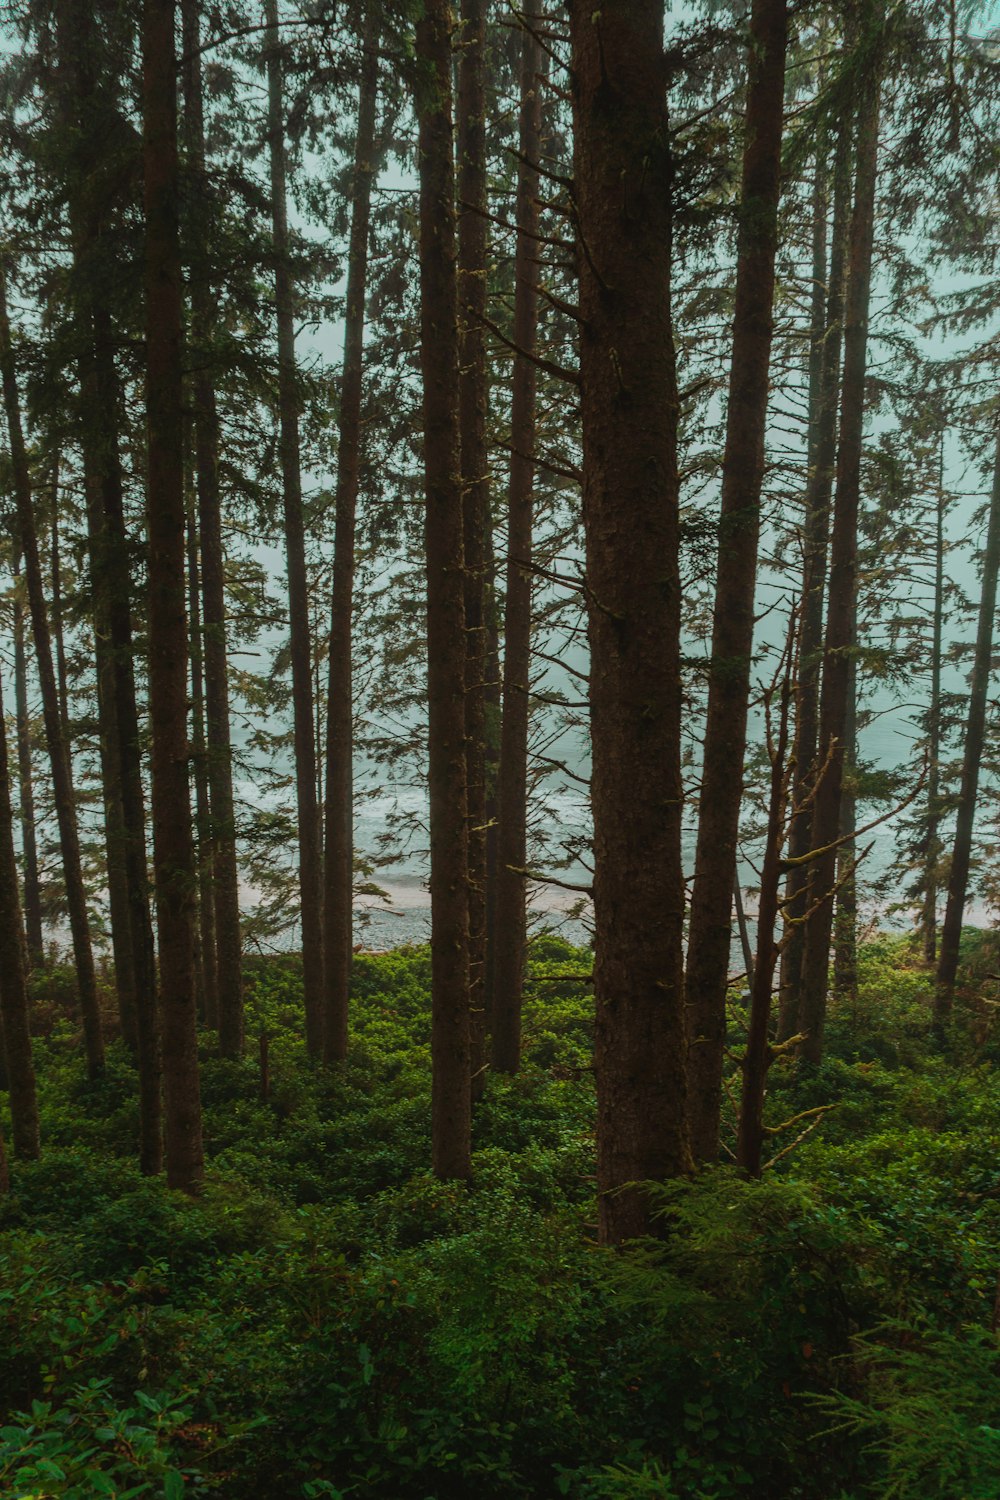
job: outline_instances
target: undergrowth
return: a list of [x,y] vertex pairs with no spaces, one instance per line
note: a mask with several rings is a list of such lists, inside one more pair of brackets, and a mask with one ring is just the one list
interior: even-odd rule
[[[37,1038],[45,1149],[41,1162],[17,1165],[0,1214],[0,1494],[12,1500],[89,1500],[101,1496],[423,1500],[655,1497],[659,1500],[868,1500],[989,1500],[1000,1495],[1000,1362],[992,1325],[1000,1236],[999,1091],[988,1040],[936,1053],[927,1026],[927,982],[902,940],[881,940],[864,951],[858,999],[831,1016],[828,1062],[808,1077],[784,1061],[771,1070],[770,1127],[830,1103],[816,1126],[754,1184],[724,1166],[657,1191],[663,1237],[616,1255],[595,1246],[591,999],[577,979],[589,957],[548,938],[534,955],[521,1074],[491,1080],[476,1112],[472,1184],[444,1185],[429,1175],[429,958],[419,949],[355,960],[351,1058],[336,1074],[314,1069],[303,1055],[300,968],[292,957],[253,967],[247,1017],[270,1037],[271,1091],[262,1100],[256,1060],[221,1062],[207,1040],[201,1064],[209,1174],[203,1196],[191,1202],[140,1176],[133,1162],[138,1126],[134,1068],[119,1042],[100,1085],[86,1082],[76,1029],[55,998],[39,1000],[45,1034]],[[774,1135],[775,1157],[800,1130]]]

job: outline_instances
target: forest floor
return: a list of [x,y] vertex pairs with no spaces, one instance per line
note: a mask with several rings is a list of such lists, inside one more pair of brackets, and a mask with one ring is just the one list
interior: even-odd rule
[[351,1060],[334,1075],[310,1067],[303,1053],[300,972],[294,956],[258,962],[249,973],[248,1032],[270,1035],[270,1096],[262,1098],[256,1057],[223,1063],[205,1045],[202,1076],[209,1172],[204,1196],[193,1202],[138,1174],[136,1076],[120,1042],[100,1085],[86,1082],[66,973],[36,981],[37,1056],[44,1123],[44,1159],[14,1168],[11,1194],[0,1202],[0,1495],[10,1500],[94,1500],[98,1497],[453,1500],[627,1500],[783,1500],[996,1500],[1000,1495],[1000,1355],[993,1325],[1000,1241],[1000,1040],[976,1024],[976,988],[998,963],[970,933],[965,991],[973,1000],[943,1055],[929,1038],[929,979],[904,938],[882,938],[862,950],[858,999],[832,1010],[825,1066],[807,1076],[785,1059],[773,1067],[767,1119],[773,1127],[824,1104],[833,1107],[774,1134],[771,1167],[754,1183],[724,1166],[661,1191],[666,1237],[620,1254],[595,1247],[590,992],[576,980],[589,957],[550,937],[534,944],[521,1075],[491,1079],[476,1112],[472,1186],[443,1185],[429,1174],[429,956],[424,948],[356,958]]

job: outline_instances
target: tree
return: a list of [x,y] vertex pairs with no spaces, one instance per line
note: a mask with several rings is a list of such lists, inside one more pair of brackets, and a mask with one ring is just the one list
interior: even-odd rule
[[43,587],[30,474],[21,421],[18,386],[7,301],[6,277],[0,268],[0,369],[12,460],[19,545],[23,558],[55,802],[89,1075],[95,1079],[104,1071],[104,1042],[82,868],[70,760],[53,666],[49,625]]
[[942,1033],[951,1015],[958,964],[959,946],[968,885],[980,768],[983,755],[987,703],[991,671],[998,578],[1000,570],[1000,435],[997,438],[986,541],[983,556],[979,613],[965,733],[957,811],[948,882],[948,890],[937,965],[934,1019],[937,1032]]
[[324,1058],[329,1064],[343,1059],[348,1051],[348,998],[353,937],[353,633],[352,628],[357,509],[363,437],[362,410],[364,333],[372,186],[375,174],[375,137],[378,83],[378,38],[373,5],[366,12],[355,146],[345,318],[345,339],[339,415],[339,436],[329,657],[326,769],[326,832],[324,880],[325,997],[324,1002]]
[[25,638],[25,600],[20,568],[19,550],[15,539],[13,543],[13,570],[14,576],[13,625],[16,725],[18,765],[20,829],[24,871],[24,907],[28,960],[32,968],[40,967],[44,959],[41,903],[36,832],[31,734],[28,710],[27,657]]
[[470,1025],[473,1092],[480,1093],[485,1078],[486,860],[486,705],[487,637],[485,610],[485,539],[490,520],[489,457],[486,414],[488,392],[485,332],[489,241],[486,142],[486,0],[462,0],[457,104],[458,292],[460,317],[459,384],[460,448],[463,500],[463,528],[466,664],[466,784],[468,829]]
[[843,787],[846,760],[856,601],[857,539],[867,354],[877,176],[882,52],[880,0],[873,0],[866,8],[855,54],[860,74],[855,192],[850,233],[844,325],[844,363],[833,519],[830,548],[830,571],[819,719],[820,772],[813,800],[810,869],[806,900],[807,920],[797,1029],[805,1033],[801,1056],[814,1065],[821,1061]]
[[109,895],[117,993],[126,1038],[138,1051],[140,1082],[140,1157],[144,1172],[155,1175],[162,1163],[159,1062],[154,947],[149,905],[145,808],[133,653],[130,552],[126,529],[119,433],[120,388],[115,358],[116,336],[109,301],[105,249],[120,191],[118,156],[134,161],[133,137],[125,126],[118,100],[119,69],[106,33],[96,23],[91,7],[80,0],[61,0],[56,9],[58,110],[67,144],[66,179],[72,262],[69,297],[80,397],[76,433],[82,454],[97,667],[97,693]]
[[538,318],[537,261],[539,162],[541,151],[542,110],[541,79],[542,50],[532,29],[526,25],[522,36],[513,340],[520,352],[515,354],[511,411],[511,453],[509,481],[502,710],[498,797],[498,833],[494,923],[498,934],[493,969],[492,1032],[492,1064],[496,1071],[512,1073],[519,1067],[521,1020],[526,943],[526,899],[529,685],[531,661],[531,627],[534,466],[537,378],[535,360]]
[[650,1204],[641,1184],[686,1172],[692,1166],[687,1136],[682,955],[684,891],[681,858],[680,692],[677,428],[678,401],[671,312],[670,264],[672,159],[664,86],[662,0],[615,0],[599,8],[574,0],[570,9],[575,194],[580,294],[580,373],[593,774],[597,1129],[600,1232],[603,1241],[615,1243],[651,1228]]
[[183,0],[185,60],[184,129],[187,163],[197,194],[188,221],[195,447],[203,608],[206,745],[210,799],[218,1003],[219,1046],[223,1056],[238,1057],[243,1049],[243,979],[231,739],[222,512],[219,475],[220,425],[209,352],[213,325],[213,295],[210,281],[205,214],[210,198],[206,183],[199,13],[199,0]]
[[471,1132],[469,973],[469,890],[465,739],[466,629],[459,401],[459,360],[451,71],[452,18],[447,0],[426,0],[416,33],[420,177],[420,264],[427,591],[428,786],[430,803],[432,962],[432,1144],[434,1172],[441,1178],[466,1178],[470,1174]]
[[939,442],[938,482],[934,510],[934,583],[933,587],[930,700],[927,713],[928,759],[926,810],[923,837],[923,874],[924,892],[920,918],[924,959],[928,965],[934,965],[937,957],[937,926],[938,872],[942,851],[940,832],[941,815],[942,661],[945,606],[945,524],[946,498],[944,481],[945,428],[942,420]]
[[14,845],[10,771],[5,723],[0,704],[0,1030],[10,1098],[14,1155],[22,1159],[35,1159],[39,1154],[39,1120],[29,1023],[28,1001],[25,972],[25,949]]
[[730,955],[732,902],[743,780],[764,459],[778,225],[787,23],[787,0],[755,0],[751,11],[747,101],[739,221],[735,301],[707,713],[686,974],[689,1037],[688,1090],[692,1147],[696,1160],[711,1161],[717,1156],[725,1031],[725,1002]]
[[313,711],[312,652],[306,560],[295,351],[295,291],[290,262],[287,204],[283,70],[277,0],[266,0],[269,163],[278,349],[279,441],[290,624],[295,773],[306,1039],[310,1055],[318,1059],[323,1053],[323,994],[322,845],[317,787],[316,741]]
[[[833,213],[828,264],[823,244],[814,244],[813,268],[815,287],[811,333],[810,448],[803,528],[803,562],[788,849],[790,861],[802,861],[810,849],[813,792],[817,775],[818,723],[831,501],[836,460],[847,240],[850,218],[852,134],[850,122],[844,118],[837,129],[833,173]],[[800,999],[808,874],[807,863],[793,863],[785,895],[786,935],[784,939],[778,1035],[783,1041],[796,1032]],[[817,158],[816,173],[819,202],[814,204],[814,234],[818,240],[826,220],[826,193],[822,191],[823,164]]]
[[204,1171],[197,1053],[194,954],[195,867],[188,780],[186,571],[183,457],[182,275],[180,251],[176,65],[174,0],[144,0],[142,37],[145,240],[146,388],[148,462],[147,495],[149,626],[149,675],[156,904],[159,950],[167,1184],[193,1193],[199,1189]]

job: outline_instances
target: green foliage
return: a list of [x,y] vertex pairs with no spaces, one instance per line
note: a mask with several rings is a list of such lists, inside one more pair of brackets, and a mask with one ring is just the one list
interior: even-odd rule
[[816,1399],[816,1405],[835,1419],[834,1431],[857,1437],[881,1460],[878,1487],[864,1490],[885,1500],[993,1500],[1000,1491],[1000,1419],[997,1396],[1000,1385],[1000,1354],[996,1338],[977,1326],[954,1332],[930,1329],[918,1331],[906,1323],[879,1328],[873,1336],[855,1340],[855,1358],[864,1365],[868,1377],[862,1398],[842,1390]]
[[517,1077],[491,1079],[476,1112],[472,1184],[441,1184],[429,1174],[429,955],[421,948],[356,961],[351,1061],[331,1074],[304,1057],[300,965],[291,957],[252,966],[250,1016],[271,1038],[271,1096],[261,1100],[257,1064],[202,1057],[209,1177],[203,1197],[191,1202],[140,1176],[134,1162],[134,1071],[117,1045],[101,1085],[87,1084],[72,1036],[57,1019],[38,1047],[46,1150],[41,1162],[16,1165],[11,1194],[0,1202],[0,1490],[21,1500],[68,1496],[370,1497],[374,1500],[576,1500],[752,1500],[861,1500],[881,1496],[987,1499],[996,1488],[996,1343],[985,1330],[991,1315],[1000,1240],[1000,1176],[994,1143],[1000,1088],[987,1064],[930,1052],[924,1010],[926,980],[893,941],[862,954],[861,1042],[849,1017],[834,1016],[828,1062],[806,1075],[784,1061],[773,1068],[767,1114],[774,1124],[819,1104],[836,1103],[819,1127],[757,1184],[724,1167],[658,1190],[663,1236],[616,1255],[595,1247],[591,1040],[590,955],[550,940],[535,946],[525,1014],[525,1065]]

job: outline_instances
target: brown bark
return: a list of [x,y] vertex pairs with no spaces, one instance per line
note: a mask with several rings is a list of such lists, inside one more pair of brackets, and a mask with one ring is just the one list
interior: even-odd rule
[[35,819],[33,772],[28,702],[24,591],[21,582],[19,550],[15,544],[13,551],[13,568],[15,587],[13,614],[16,724],[17,736],[20,828],[24,877],[23,882],[25,923],[28,959],[31,967],[41,967],[44,962],[44,947]]
[[935,508],[935,563],[931,658],[931,686],[928,716],[928,760],[927,805],[924,850],[924,894],[920,922],[924,962],[930,966],[935,964],[937,953],[937,925],[938,869],[942,855],[940,789],[941,719],[941,684],[944,612],[944,560],[945,554],[944,521],[945,510],[944,469],[945,436],[943,427],[940,436],[938,484]]
[[6,730],[0,693],[0,1031],[6,1068],[12,1123],[12,1142],[14,1154],[21,1159],[36,1159],[39,1154],[39,1121],[29,1024],[29,1014],[25,970],[25,957],[17,865],[14,847],[10,773]]
[[323,1004],[322,849],[317,784],[317,761],[313,703],[312,653],[300,459],[299,400],[296,375],[294,317],[295,291],[290,265],[286,191],[282,54],[276,0],[266,0],[269,152],[278,354],[279,447],[282,478],[284,526],[288,586],[298,844],[306,1039],[308,1054],[317,1060],[323,1052]]
[[195,800],[195,824],[197,836],[198,903],[198,967],[199,1001],[207,1028],[218,1030],[218,983],[212,867],[211,821],[205,735],[205,716],[197,521],[193,501],[187,508],[188,596],[191,673],[191,743]]
[[133,657],[130,568],[118,434],[119,395],[111,315],[99,289],[113,206],[113,188],[105,179],[101,144],[121,123],[111,84],[97,51],[100,42],[92,8],[81,0],[61,0],[57,12],[61,111],[77,145],[68,198],[73,263],[71,286],[79,340],[78,369],[81,396],[80,439],[83,457],[98,680],[98,703],[112,938],[119,1003],[126,1039],[137,1048],[140,1080],[141,1162],[146,1173],[157,1173],[163,1160],[154,946],[149,907],[145,811]]
[[591,667],[590,689],[593,772],[597,1133],[600,1236],[613,1244],[651,1228],[650,1203],[640,1184],[685,1173],[692,1165],[687,1135],[682,950],[684,884],[681,863],[680,677],[678,537],[677,396],[670,285],[672,161],[664,85],[662,0],[613,0],[596,11],[584,0],[572,0],[570,15],[581,336],[580,376],[583,432],[583,495]]
[[717,574],[695,866],[690,915],[685,993],[689,1030],[688,1101],[692,1150],[697,1161],[713,1161],[717,1155],[725,1038],[725,1006],[731,942],[732,893],[736,869],[754,623],[754,607],[772,330],[787,31],[787,0],[754,0],[751,13],[747,97],[731,364],[723,472]]
[[743,1076],[736,1151],[737,1165],[753,1177],[760,1176],[766,1075],[772,1059],[768,1040],[774,976],[778,955],[775,933],[780,903],[781,866],[787,786],[787,758],[790,688],[790,673],[783,683],[777,741],[771,749],[771,770],[768,820],[758,913],[757,946],[751,985],[748,1035],[743,1065]]
[[50,630],[43,587],[29,469],[23,436],[5,282],[0,272],[0,364],[12,462],[19,543],[23,557],[55,802],[89,1076],[96,1079],[104,1070],[104,1044],[83,877],[70,760],[52,661]]
[[[838,850],[834,936],[833,992],[840,1000],[857,1001],[857,885],[856,874],[857,846],[855,837],[857,802],[855,784],[857,753],[857,711],[856,662],[852,660],[848,693],[848,707],[845,728],[845,767],[840,816],[840,837],[843,841]],[[856,646],[856,628],[852,633],[852,641]]]
[[209,284],[206,235],[202,216],[207,201],[198,0],[183,0],[185,140],[187,158],[195,189],[190,225],[190,267],[191,331],[195,369],[192,383],[195,421],[195,454],[201,551],[207,763],[210,794],[212,864],[217,961],[219,1047],[223,1056],[238,1057],[243,1051],[243,980],[230,718],[225,593],[225,573],[219,469],[220,432],[216,397],[211,375],[208,346],[213,322],[212,288]]
[[185,609],[185,518],[183,472],[182,282],[178,214],[177,104],[174,0],[145,0],[142,31],[145,236],[148,477],[147,481],[149,669],[156,907],[159,942],[167,1184],[189,1192],[198,1191],[204,1174],[197,1050],[194,969],[194,919],[195,869],[188,781],[187,676],[188,637]]
[[119,1014],[123,1038],[133,1053],[137,1048],[137,1000],[127,875],[124,854],[125,832],[121,795],[121,770],[118,752],[118,727],[112,680],[113,662],[111,658],[106,603],[99,581],[99,565],[94,558],[100,542],[96,541],[92,492],[88,499],[88,529],[91,557],[90,574],[96,654],[98,725],[104,821],[105,851],[112,947]]
[[451,77],[451,10],[446,0],[426,0],[417,27],[420,190],[421,359],[423,382],[428,663],[428,774],[431,857],[432,1041],[432,1144],[434,1173],[441,1178],[468,1178],[471,1167],[468,838],[465,751],[465,622],[463,524],[459,418],[459,350]]
[[542,52],[537,39],[526,29],[522,41],[514,317],[513,340],[524,353],[515,356],[513,375],[504,634],[503,697],[497,807],[498,827],[495,914],[496,947],[493,968],[492,1027],[492,1066],[497,1072],[514,1073],[519,1067],[526,942],[526,887],[522,873],[527,863],[527,808],[534,473],[537,368],[528,356],[535,352],[538,320],[537,257],[539,160],[541,148],[542,106],[540,80]]
[[942,926],[936,980],[934,1019],[937,1030],[942,1031],[950,1019],[953,1003],[962,926],[968,886],[980,766],[983,754],[987,703],[991,671],[1000,555],[1000,438],[998,434],[983,567],[977,634],[969,694],[961,775],[945,912]]
[[64,738],[68,746],[70,739],[68,685],[68,676],[63,623],[62,581],[58,507],[58,480],[53,485],[53,512],[51,529],[50,558],[51,599],[50,606],[52,643],[54,647],[57,700]]
[[121,813],[122,863],[125,877],[126,927],[134,995],[140,1095],[140,1167],[148,1176],[158,1173],[162,1166],[162,1117],[157,986],[147,858],[145,795],[142,776],[141,747],[135,676],[131,605],[131,575],[116,427],[117,396],[109,329],[101,336],[102,317],[99,311],[96,321],[97,406],[102,414],[105,439],[100,489],[102,512],[98,526],[98,552],[101,583],[95,594],[106,597],[110,648],[111,727],[114,733],[113,762]]
[[808,1063],[820,1063],[826,1007],[837,854],[846,749],[856,595],[857,536],[864,415],[864,395],[873,248],[875,191],[877,178],[880,76],[874,65],[864,83],[859,106],[855,199],[851,222],[844,327],[844,365],[830,562],[830,574],[819,722],[819,760],[824,764],[813,802],[811,845],[817,856],[810,862],[806,906],[810,914],[806,923],[798,1028],[806,1034],[800,1053]]
[[375,137],[378,82],[377,30],[372,7],[366,19],[355,150],[345,318],[344,363],[341,390],[328,684],[326,767],[324,930],[325,950],[324,1059],[328,1064],[343,1060],[347,1055],[349,990],[353,940],[353,677],[352,634],[355,534],[363,435],[362,412],[364,335],[371,195],[376,170]]
[[[811,794],[817,773],[818,719],[831,500],[836,461],[838,402],[843,331],[845,263],[850,216],[851,174],[851,131],[845,121],[838,135],[833,175],[834,201],[828,276],[824,307],[814,306],[812,338],[814,352],[818,341],[822,356],[822,368],[813,406],[815,431],[805,501],[803,579],[798,652],[798,673],[791,798],[792,808],[788,840],[789,858],[802,859],[810,849],[812,814]],[[783,953],[778,1035],[782,1041],[797,1031],[809,866],[794,865],[786,887],[785,910],[788,923]],[[823,275],[818,256],[814,257],[814,278],[818,283]]]
[[6,1194],[10,1187],[10,1175],[5,1142],[2,1128],[0,1128],[0,1197]]
[[458,292],[460,315],[460,438],[464,524],[466,680],[466,780],[468,823],[470,1041],[473,1096],[480,1096],[485,1080],[486,1058],[485,1011],[486,919],[486,720],[485,535],[490,513],[489,455],[486,430],[487,376],[484,316],[487,308],[488,249],[485,74],[486,0],[461,0],[461,40],[457,98]]

